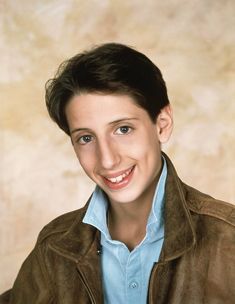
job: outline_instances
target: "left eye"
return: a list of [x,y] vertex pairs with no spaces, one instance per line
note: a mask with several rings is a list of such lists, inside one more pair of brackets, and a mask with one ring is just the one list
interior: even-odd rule
[[128,134],[131,130],[132,129],[128,126],[121,126],[123,127],[119,127],[116,132],[118,134]]

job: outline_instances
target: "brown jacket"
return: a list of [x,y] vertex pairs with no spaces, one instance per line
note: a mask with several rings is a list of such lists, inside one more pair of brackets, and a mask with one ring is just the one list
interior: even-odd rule
[[[235,303],[235,208],[231,205],[214,199],[186,185],[180,181],[170,161],[167,157],[168,175],[166,184],[165,207],[165,238],[159,262],[155,264],[152,270],[149,286],[148,303],[165,304],[230,304]],[[87,205],[81,209],[61,216],[46,226],[39,235],[36,246],[24,263],[20,271],[12,289],[1,296],[0,303],[29,304],[46,304],[103,303],[103,298],[101,278],[99,232],[91,226],[81,222],[87,209]]]

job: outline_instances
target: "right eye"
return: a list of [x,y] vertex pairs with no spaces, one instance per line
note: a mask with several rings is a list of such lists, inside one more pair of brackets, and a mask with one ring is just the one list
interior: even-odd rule
[[83,135],[85,136],[81,136],[78,140],[78,143],[82,145],[84,145],[92,141],[92,136],[90,135]]

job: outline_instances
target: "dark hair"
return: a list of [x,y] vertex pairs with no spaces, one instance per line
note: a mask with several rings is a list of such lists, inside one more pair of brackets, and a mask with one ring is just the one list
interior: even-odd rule
[[143,54],[125,45],[116,43],[107,43],[77,55],[66,61],[61,64],[54,78],[49,80],[46,84],[46,103],[49,114],[59,127],[69,135],[70,134],[68,124],[65,113],[65,108],[67,103],[74,95],[78,95],[84,93],[112,94],[127,94],[134,98],[137,104],[146,110],[153,122],[155,122],[160,110],[169,103],[166,86],[159,68],[149,59]]

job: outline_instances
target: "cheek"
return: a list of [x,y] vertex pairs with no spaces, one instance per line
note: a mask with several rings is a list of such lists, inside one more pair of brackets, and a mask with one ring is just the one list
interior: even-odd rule
[[89,176],[91,176],[96,164],[96,159],[94,153],[92,153],[86,150],[87,151],[81,151],[80,149],[79,153],[75,148],[75,152],[79,162],[85,173]]
[[158,139],[155,137],[151,137],[147,135],[144,137],[142,137],[142,139],[137,141],[137,140],[130,143],[126,149],[126,154],[130,156],[131,157],[138,159],[148,159],[154,155],[156,156],[156,155],[160,153],[160,145]]

